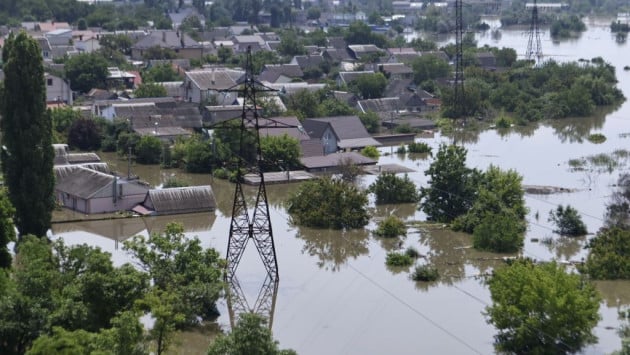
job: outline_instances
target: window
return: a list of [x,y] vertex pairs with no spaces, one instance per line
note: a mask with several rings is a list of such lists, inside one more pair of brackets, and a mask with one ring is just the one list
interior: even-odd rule
[[48,78],[47,80],[47,84],[48,86],[52,86],[53,84],[53,80],[52,78]]

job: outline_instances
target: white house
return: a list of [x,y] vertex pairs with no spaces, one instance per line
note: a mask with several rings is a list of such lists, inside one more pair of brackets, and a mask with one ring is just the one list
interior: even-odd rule
[[51,74],[45,73],[46,91],[46,99],[47,103],[64,103],[69,105],[73,105],[73,98],[71,89],[69,83],[64,79],[60,77]]

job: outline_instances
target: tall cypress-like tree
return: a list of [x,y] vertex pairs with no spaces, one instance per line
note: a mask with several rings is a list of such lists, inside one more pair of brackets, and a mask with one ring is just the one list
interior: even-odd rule
[[5,43],[2,54],[5,76],[3,89],[0,98],[2,117],[0,127],[2,131],[2,169],[5,183],[9,191],[9,197],[16,211],[15,222],[20,236],[31,234],[44,237],[50,226],[54,204],[54,183],[53,166],[54,152],[52,146],[52,125],[50,116],[45,104],[46,100],[43,61],[38,42],[24,32],[17,35],[11,35]]

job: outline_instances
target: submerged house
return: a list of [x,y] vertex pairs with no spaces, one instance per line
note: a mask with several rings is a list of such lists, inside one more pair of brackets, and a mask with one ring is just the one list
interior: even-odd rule
[[56,199],[59,204],[75,211],[87,214],[116,212],[130,209],[144,200],[150,188],[136,180],[125,180],[113,175],[78,165],[63,165],[54,167],[56,176],[55,195]]
[[211,211],[216,210],[216,201],[211,186],[207,185],[203,186],[195,186],[174,188],[158,189],[149,190],[144,199],[141,203],[133,208],[134,212],[144,215],[155,215],[178,214]]

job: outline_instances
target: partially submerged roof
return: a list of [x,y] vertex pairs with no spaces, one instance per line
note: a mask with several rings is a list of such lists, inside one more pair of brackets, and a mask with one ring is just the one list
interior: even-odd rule
[[143,204],[148,209],[154,210],[156,214],[171,214],[186,213],[206,211],[213,211],[216,207],[216,202],[211,186],[205,185],[203,186],[197,186],[149,190],[148,194]]
[[66,171],[55,169],[55,174],[68,173],[62,178],[57,180],[55,190],[63,192],[85,199],[88,199],[95,195],[104,188],[108,188],[112,182],[116,179],[113,175],[110,175],[80,166],[76,166],[71,170],[66,170]]
[[335,168],[349,163],[356,165],[368,165],[377,164],[376,160],[364,156],[357,152],[344,152],[340,153],[336,153],[320,156],[303,157],[300,159],[302,164],[308,169],[312,169]]

